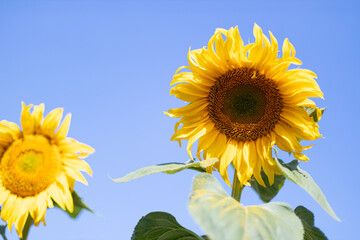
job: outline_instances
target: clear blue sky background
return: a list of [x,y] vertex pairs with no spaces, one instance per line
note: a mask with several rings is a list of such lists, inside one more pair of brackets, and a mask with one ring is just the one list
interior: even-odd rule
[[[323,230],[330,239],[356,239],[359,235],[358,219],[359,175],[358,143],[359,127],[359,45],[359,4],[353,1],[154,1],[6,1],[0,0],[0,118],[19,123],[21,102],[36,104],[45,103],[47,112],[55,107],[62,107],[73,115],[69,136],[93,146],[97,152],[87,159],[94,172],[93,177],[87,177],[89,185],[76,184],[76,190],[99,215],[85,212],[75,221],[59,210],[49,209],[46,218],[47,226],[33,227],[29,239],[130,239],[134,227],[142,216],[152,211],[164,211],[172,213],[182,225],[198,233],[203,233],[188,213],[187,205],[192,179],[196,172],[187,171],[174,175],[157,174],[123,184],[112,182],[109,177],[119,177],[138,168],[163,162],[184,162],[189,160],[185,150],[170,140],[176,120],[163,115],[163,111],[185,104],[169,95],[169,84],[176,69],[187,64],[186,56],[189,46],[195,49],[204,46],[217,27],[228,28],[237,25],[245,42],[254,40],[252,30],[255,21],[265,32],[272,31],[280,43],[287,37],[296,48],[298,57],[304,62],[302,66],[318,73],[318,82],[325,95],[325,101],[317,101],[321,107],[328,107],[319,128],[325,137],[318,140],[315,147],[307,152],[311,160],[300,166],[309,172],[321,187],[342,222],[337,222],[327,215],[312,198],[299,187],[288,181],[283,189],[274,200],[288,203],[294,208],[299,205],[304,205],[315,213],[317,226]],[[245,189],[242,200],[245,206],[262,203],[251,189]],[[16,233],[11,233],[9,239],[17,239]],[[224,185],[229,193],[230,188]]]

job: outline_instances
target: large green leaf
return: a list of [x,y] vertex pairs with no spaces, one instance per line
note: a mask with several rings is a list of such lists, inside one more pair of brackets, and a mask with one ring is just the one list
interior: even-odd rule
[[134,230],[131,240],[145,240],[143,239],[150,240],[201,240],[203,239],[191,231],[181,226],[171,214],[163,212],[152,212],[141,218]]
[[268,240],[272,239],[281,240],[302,240],[304,231],[300,220],[286,203],[272,203],[256,206],[248,206],[246,207],[242,205],[227,194],[215,177],[207,173],[203,173],[198,175],[194,178],[191,195],[188,206],[191,214],[195,220],[209,236],[213,240]]
[[273,186],[269,184],[268,178],[264,171],[262,170],[261,172],[261,176],[266,186],[267,187],[264,187],[257,182],[255,178],[251,182],[251,186],[258,194],[261,200],[267,203],[271,201],[277,194],[280,190],[284,184],[286,178],[282,175],[276,175],[275,174]]
[[340,221],[327,201],[325,196],[318,185],[315,182],[309,173],[299,168],[298,166],[299,160],[294,160],[287,164],[283,163],[282,161],[277,159],[276,154],[275,155],[275,160],[278,166],[286,178],[303,188],[307,192],[320,204],[326,212],[336,220]]
[[296,215],[300,218],[303,224],[304,230],[304,240],[327,240],[327,238],[321,230],[314,226],[314,214],[303,206],[298,206],[294,211]]
[[[74,207],[73,212],[69,212],[67,209],[66,212],[71,218],[76,218],[83,209],[85,209],[93,213],[94,213],[82,200],[80,196],[74,191],[72,193],[73,203]],[[60,206],[55,202],[54,201],[54,206],[60,208]]]
[[198,162],[192,162],[184,164],[185,163],[168,163],[151,166],[142,168],[130,173],[123,177],[115,179],[113,179],[113,181],[118,182],[127,182],[132,180],[138,178],[152,174],[162,172],[169,174],[173,174],[183,170],[186,169],[190,169],[195,170],[201,172],[206,172],[206,167],[211,166],[218,161],[217,159],[213,158]]

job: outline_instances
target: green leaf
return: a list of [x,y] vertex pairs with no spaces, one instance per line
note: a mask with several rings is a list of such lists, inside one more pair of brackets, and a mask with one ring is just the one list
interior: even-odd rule
[[251,182],[251,186],[258,194],[261,200],[266,203],[271,201],[277,194],[280,190],[284,184],[286,178],[282,175],[275,175],[274,181],[273,185],[270,186],[267,176],[263,170],[261,170],[261,176],[266,186],[267,187],[264,187],[257,182],[255,178]]
[[[322,116],[318,116],[316,109],[311,107],[302,107],[305,109],[309,116],[313,118],[315,122],[318,122],[320,117]],[[320,108],[321,114],[323,114],[326,109],[327,108]]]
[[152,212],[141,218],[134,230],[131,240],[176,240],[201,240],[203,239],[191,231],[181,226],[171,214],[163,212]]
[[304,229],[304,240],[327,240],[327,238],[321,230],[314,226],[314,214],[303,206],[299,206],[294,210],[296,215],[301,219]]
[[212,240],[206,235],[202,235],[201,237],[205,240]]
[[283,163],[282,161],[277,159],[276,154],[275,155],[275,161],[282,172],[286,178],[303,188],[307,192],[314,198],[326,212],[336,220],[340,221],[327,201],[325,196],[318,185],[315,182],[309,173],[301,169],[297,166],[299,162],[298,160],[294,160],[287,164]]
[[[68,215],[72,218],[77,218],[77,217],[82,210],[85,209],[93,213],[94,213],[82,200],[78,194],[74,191],[73,190],[72,194],[74,209],[72,213],[68,211],[68,208],[66,211]],[[60,208],[62,208],[55,202],[54,201],[54,206]]]
[[156,173],[163,172],[168,174],[172,174],[176,173],[185,169],[190,169],[195,170],[201,172],[206,172],[206,167],[211,166],[218,161],[217,159],[213,158],[198,162],[185,163],[187,164],[181,163],[168,163],[151,166],[142,168],[130,173],[125,176],[121,178],[113,179],[113,181],[118,182],[126,182],[145,176]]
[[249,206],[245,207],[228,195],[214,176],[206,173],[202,173],[194,177],[191,195],[188,206],[190,213],[195,220],[208,235],[211,240],[232,240],[236,239],[249,240],[261,240],[265,239],[288,240],[302,240],[304,231],[300,220],[295,214],[288,204],[282,203],[272,203],[256,206]]

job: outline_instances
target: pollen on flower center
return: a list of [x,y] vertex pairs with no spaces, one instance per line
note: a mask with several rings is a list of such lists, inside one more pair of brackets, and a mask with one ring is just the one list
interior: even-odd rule
[[41,135],[26,135],[24,138],[14,141],[6,150],[2,157],[0,165],[1,179],[3,186],[11,192],[23,197],[32,196],[36,195],[44,190],[55,181],[61,167],[61,159],[60,154],[56,146],[50,144],[48,139]]
[[274,128],[280,117],[283,105],[281,96],[275,82],[267,78],[253,69],[242,67],[228,72],[224,75],[218,78],[214,86],[212,86],[209,95],[209,103],[208,108],[210,117],[219,131],[220,131],[228,137],[238,141],[253,141],[270,133]]
[[265,94],[261,89],[255,86],[247,84],[249,85],[241,85],[234,87],[227,92],[224,98],[223,108],[220,110],[234,122],[249,123],[255,123],[260,121],[265,112],[266,103],[266,99]]
[[42,153],[37,152],[33,151],[30,150],[21,154],[18,158],[18,160],[19,168],[25,172],[29,173],[33,173],[37,171],[41,165],[43,161],[43,157]]

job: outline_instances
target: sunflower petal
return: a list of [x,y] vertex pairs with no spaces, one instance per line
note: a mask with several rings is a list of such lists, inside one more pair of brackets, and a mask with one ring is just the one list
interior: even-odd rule
[[22,107],[21,120],[21,124],[23,131],[24,134],[26,135],[33,134],[35,130],[35,122],[30,112],[30,107],[31,109],[32,105],[26,106],[24,102],[22,102]]
[[56,134],[56,139],[64,139],[67,135],[69,130],[71,118],[71,114],[67,114],[58,130]]
[[62,108],[59,108],[52,110],[45,118],[43,123],[41,127],[42,133],[48,135],[53,135],[55,131],[58,127],[62,118],[63,113],[63,109]]

